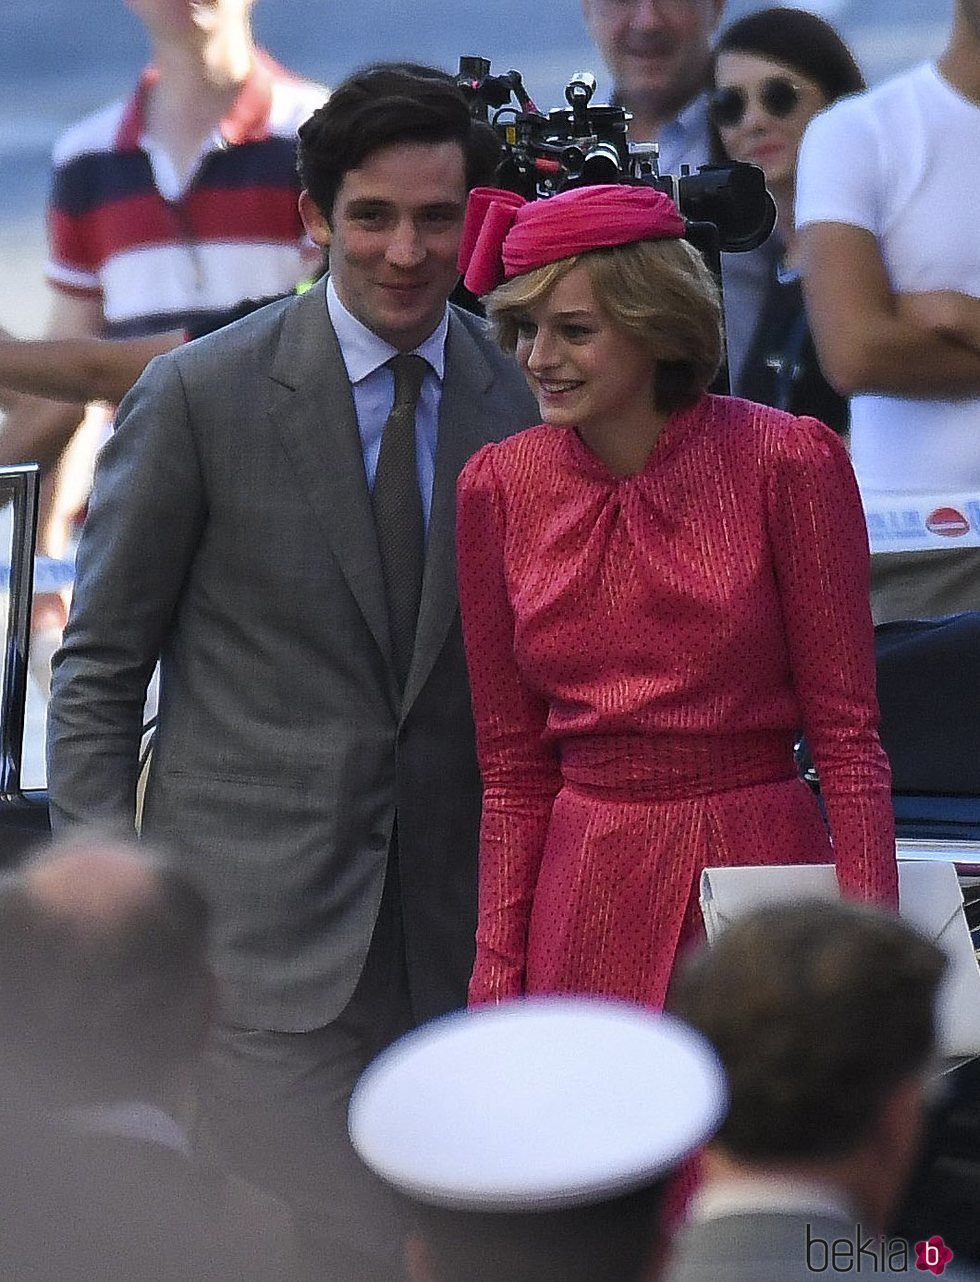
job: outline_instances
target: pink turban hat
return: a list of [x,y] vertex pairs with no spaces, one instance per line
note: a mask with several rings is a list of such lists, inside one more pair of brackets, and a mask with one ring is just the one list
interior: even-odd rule
[[685,236],[685,223],[672,199],[648,185],[600,184],[567,190],[554,197],[528,202],[513,192],[489,188],[476,188],[470,193],[460,247],[458,265],[467,288],[475,294],[486,294],[505,281],[547,264],[590,250],[645,240],[676,239]]

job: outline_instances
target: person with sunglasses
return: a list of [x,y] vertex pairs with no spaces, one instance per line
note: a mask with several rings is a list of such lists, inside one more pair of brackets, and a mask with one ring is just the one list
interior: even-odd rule
[[796,213],[807,306],[817,348],[827,375],[850,400],[852,452],[872,539],[871,606],[877,622],[938,616],[980,608],[980,408],[980,244],[976,215],[980,199],[980,0],[956,0],[953,28],[942,55],[878,85],[865,95],[836,104],[808,127],[800,152]]
[[848,402],[829,384],[820,367],[806,317],[798,264],[794,216],[796,156],[806,126],[819,111],[844,95],[861,91],[866,85],[854,58],[834,28],[813,13],[782,7],[753,13],[730,25],[720,35],[714,58],[714,88],[709,109],[721,158],[752,163],[761,168],[777,206],[781,255],[774,263],[767,295],[735,391],[749,399],[796,413],[813,415],[843,435],[848,430]]

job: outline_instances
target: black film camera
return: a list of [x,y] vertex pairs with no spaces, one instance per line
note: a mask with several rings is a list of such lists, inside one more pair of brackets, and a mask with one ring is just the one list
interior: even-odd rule
[[740,163],[702,166],[693,174],[684,167],[679,175],[659,174],[656,143],[629,143],[627,136],[630,114],[618,105],[591,105],[597,83],[590,72],[575,73],[564,90],[568,108],[556,108],[545,114],[537,108],[524,87],[521,73],[512,70],[503,75],[490,75],[490,60],[480,57],[460,57],[456,82],[475,116],[488,121],[500,137],[504,153],[495,177],[496,186],[517,192],[527,200],[545,198],[572,187],[606,183],[632,183],[650,185],[671,196],[688,223],[688,236],[717,271],[719,252],[742,252],[756,248],[766,240],[775,225],[776,209],[759,167]]

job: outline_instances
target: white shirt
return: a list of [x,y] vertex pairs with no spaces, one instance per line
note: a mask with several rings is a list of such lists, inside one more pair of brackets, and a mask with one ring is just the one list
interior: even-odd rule
[[[980,242],[976,222],[980,199],[980,106],[963,97],[929,63],[886,82],[867,93],[839,101],[811,122],[801,148],[798,167],[796,225],[833,221],[863,228],[876,236],[892,289],[898,293],[954,289],[980,298]],[[863,495],[976,490],[980,485],[980,398],[932,399],[863,394],[851,399],[851,444],[853,461]]]

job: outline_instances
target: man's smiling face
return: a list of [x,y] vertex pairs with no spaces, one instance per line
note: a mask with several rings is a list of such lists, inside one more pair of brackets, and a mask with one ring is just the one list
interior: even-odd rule
[[711,52],[711,37],[720,18],[724,0],[582,0],[586,20],[605,61],[613,75],[617,90],[627,107],[643,112],[644,116],[662,120],[672,118],[705,87]]
[[342,304],[370,330],[403,352],[413,350],[437,328],[458,277],[457,256],[467,195],[464,151],[457,141],[434,143],[399,143],[379,149],[343,177],[329,220],[305,192],[299,205],[307,228],[315,242],[329,248],[329,272]]

